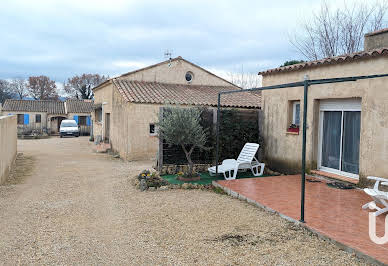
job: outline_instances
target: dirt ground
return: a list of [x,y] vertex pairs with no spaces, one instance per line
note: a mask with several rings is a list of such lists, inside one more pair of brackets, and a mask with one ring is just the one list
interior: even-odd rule
[[285,265],[347,265],[364,264],[364,262],[307,232],[277,216],[238,200],[209,191],[191,190],[176,190],[140,192],[133,187],[130,179],[140,171],[151,166],[152,162],[124,162],[105,154],[92,153],[92,145],[86,136],[78,138],[53,138],[41,140],[18,140],[18,151],[24,154],[18,156],[16,169],[6,184],[0,187],[0,264],[10,265],[19,264],[128,264],[229,265],[278,264]]

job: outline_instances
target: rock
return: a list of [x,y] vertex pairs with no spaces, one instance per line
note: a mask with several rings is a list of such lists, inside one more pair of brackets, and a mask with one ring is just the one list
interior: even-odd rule
[[155,191],[156,189],[156,187],[149,187],[148,190],[151,191]]
[[162,186],[158,189],[163,191],[165,190],[168,190],[170,188],[167,186]]
[[139,186],[141,191],[143,191],[147,190],[148,187],[145,179],[141,179],[140,181],[140,185]]
[[185,184],[182,184],[181,188],[184,189],[189,189],[191,184],[187,183],[183,183]]

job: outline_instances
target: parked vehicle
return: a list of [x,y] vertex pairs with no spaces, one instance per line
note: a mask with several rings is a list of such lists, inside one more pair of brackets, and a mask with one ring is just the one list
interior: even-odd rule
[[80,133],[79,127],[76,121],[74,120],[62,120],[61,124],[60,125],[60,138],[62,138],[64,136],[72,136],[79,137]]

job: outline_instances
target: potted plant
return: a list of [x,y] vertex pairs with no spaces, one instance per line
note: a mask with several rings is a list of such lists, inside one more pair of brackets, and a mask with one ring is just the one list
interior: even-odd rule
[[295,133],[299,133],[299,126],[295,124],[291,124],[287,130],[287,132]]

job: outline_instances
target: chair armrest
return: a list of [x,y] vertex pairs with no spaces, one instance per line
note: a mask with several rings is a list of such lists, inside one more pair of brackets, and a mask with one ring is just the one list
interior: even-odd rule
[[379,177],[372,176],[368,176],[367,179],[379,181],[384,182],[388,182],[388,179]]

